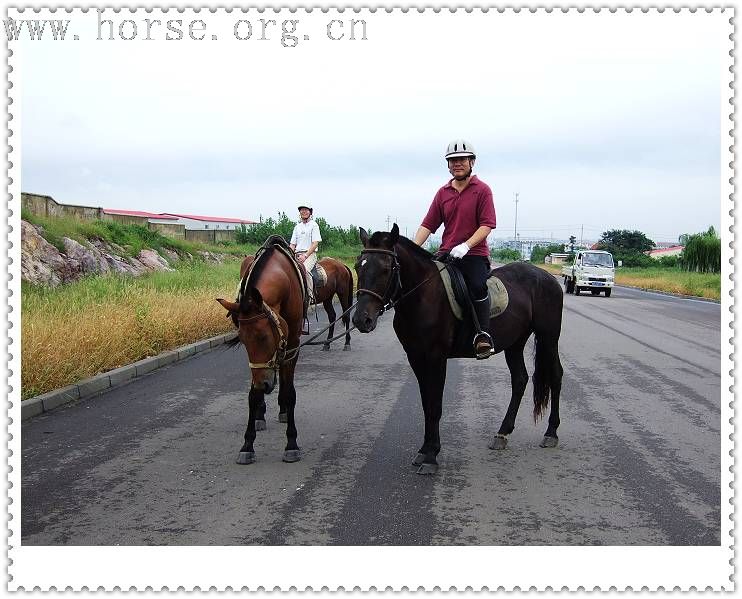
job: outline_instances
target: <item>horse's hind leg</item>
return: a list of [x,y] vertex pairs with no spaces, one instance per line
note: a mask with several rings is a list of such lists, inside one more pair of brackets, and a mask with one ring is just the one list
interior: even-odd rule
[[498,431],[493,440],[489,445],[489,448],[498,450],[506,448],[509,434],[514,430],[515,419],[529,379],[524,359],[523,351],[527,337],[520,341],[515,345],[505,350],[505,357],[511,376],[511,399],[506,414]]
[[327,338],[327,341],[323,344],[322,349],[324,351],[330,351],[330,343],[329,341],[332,337],[334,333],[334,322],[336,318],[336,313],[333,306],[332,297],[329,299],[323,302],[323,307],[327,313],[329,322],[331,323]]
[[296,400],[296,393],[294,385],[294,373],[295,361],[283,364],[280,370],[280,388],[279,393],[280,403],[286,408],[286,418],[287,426],[286,431],[287,443],[282,460],[285,462],[295,462],[300,460],[300,449],[297,443],[297,430],[295,424],[294,415]]
[[563,376],[563,369],[559,358],[558,349],[558,344],[555,343],[546,348],[548,363],[550,367],[546,384],[549,385],[551,397],[551,406],[547,429],[543,439],[540,444],[540,447],[548,448],[557,446],[558,442],[557,430],[560,424],[559,409],[559,404],[562,380]]
[[244,438],[244,443],[238,455],[237,464],[252,464],[255,460],[254,443],[256,436],[256,417],[262,403],[264,409],[264,395],[261,391],[256,391],[251,388],[248,399],[249,408],[248,419],[248,423]]

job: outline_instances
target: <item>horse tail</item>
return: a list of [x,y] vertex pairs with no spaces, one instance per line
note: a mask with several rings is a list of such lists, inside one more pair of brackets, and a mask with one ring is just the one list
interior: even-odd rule
[[537,334],[534,339],[535,349],[534,372],[532,378],[534,406],[533,416],[535,423],[543,416],[550,402],[552,390],[557,396],[561,387],[562,369],[558,354],[557,345],[548,338]]
[[353,304],[354,286],[352,272],[347,265],[343,264],[343,265],[348,273],[349,280],[348,287],[348,293],[347,297],[348,303],[347,307],[343,311],[349,309]]

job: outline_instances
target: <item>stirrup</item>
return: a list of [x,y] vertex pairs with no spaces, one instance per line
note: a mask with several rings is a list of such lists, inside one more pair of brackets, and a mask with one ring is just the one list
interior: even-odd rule
[[[494,348],[494,344],[491,337],[488,332],[483,331],[479,331],[475,336],[473,340],[473,346],[475,353],[475,357],[479,360],[486,359],[495,354]],[[489,349],[479,354],[477,350],[477,345],[478,341],[483,338],[490,345]]]

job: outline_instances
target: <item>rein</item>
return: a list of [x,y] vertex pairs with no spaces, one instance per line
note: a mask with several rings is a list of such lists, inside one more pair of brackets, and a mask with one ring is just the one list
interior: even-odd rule
[[[263,303],[262,310],[259,314],[249,317],[236,319],[240,322],[249,322],[264,318],[268,318],[277,330],[279,335],[279,344],[271,359],[267,362],[263,363],[257,363],[249,362],[250,368],[269,368],[277,371],[283,363],[292,360],[296,358],[301,347],[307,345],[311,345],[314,340],[338,322],[356,306],[357,302],[353,304],[336,319],[327,326],[294,348],[286,351],[287,340],[284,334],[277,315],[264,301]],[[355,325],[345,331],[321,344],[332,342],[356,329]]]

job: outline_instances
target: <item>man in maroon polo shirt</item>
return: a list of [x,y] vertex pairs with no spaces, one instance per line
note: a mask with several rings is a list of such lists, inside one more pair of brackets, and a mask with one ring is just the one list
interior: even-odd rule
[[489,324],[490,302],[486,283],[490,269],[487,236],[496,226],[496,217],[491,188],[472,173],[476,157],[473,146],[460,138],[449,143],[445,157],[452,179],[437,192],[427,213],[415,236],[415,244],[422,245],[443,223],[444,229],[439,253],[448,253],[451,257],[459,259],[457,265],[462,272],[469,288],[480,328],[474,339],[474,348],[477,359],[485,359],[494,353],[492,339],[486,330]]

